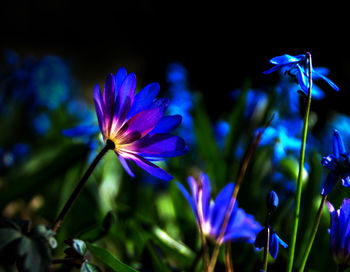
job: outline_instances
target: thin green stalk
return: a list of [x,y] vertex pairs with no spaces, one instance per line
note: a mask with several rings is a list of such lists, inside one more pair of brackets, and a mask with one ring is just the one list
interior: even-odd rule
[[76,187],[75,188],[67,201],[58,216],[55,222],[52,227],[53,232],[54,231],[55,233],[60,226],[64,218],[67,213],[85,184],[93,171],[98,163],[107,152],[108,150],[113,149],[114,149],[115,146],[113,142],[109,140],[107,140],[106,144],[102,150],[97,155],[83,176]]
[[306,143],[308,128],[308,124],[311,104],[312,78],[312,62],[311,55],[308,51],[307,54],[309,61],[309,87],[306,110],[304,118],[303,127],[302,145],[301,146],[299,164],[299,169],[297,183],[297,189],[295,203],[294,223],[293,226],[292,239],[290,245],[290,249],[289,260],[287,270],[288,272],[292,271],[295,252],[296,241],[297,237],[298,228],[300,213],[300,205],[301,199],[302,185],[304,165],[305,155]]
[[304,271],[305,266],[310,252],[316,235],[319,225],[322,213],[323,208],[327,197],[327,195],[322,196],[322,200],[316,216],[310,239],[310,240],[303,258],[301,266],[299,270],[300,272]]
[[267,235],[266,242],[264,250],[264,265],[263,270],[266,272],[267,272],[268,261],[269,245],[270,233],[270,229],[271,228],[267,227]]

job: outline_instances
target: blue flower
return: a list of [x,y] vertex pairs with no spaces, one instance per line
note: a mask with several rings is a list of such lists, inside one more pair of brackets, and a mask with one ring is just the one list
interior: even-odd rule
[[350,187],[350,160],[349,153],[347,153],[340,133],[336,130],[334,130],[333,141],[333,153],[329,155],[322,158],[321,162],[323,166],[330,170],[322,187],[321,192],[321,196],[327,195],[331,192],[339,177],[341,177],[342,185],[346,187]]
[[[275,57],[270,60],[270,63],[276,65],[268,70],[263,72],[264,74],[268,74],[275,71],[280,70],[285,74],[287,74],[297,80],[297,81],[300,86],[302,91],[307,95],[309,87],[309,64],[308,58],[305,54],[295,56],[291,56],[287,54]],[[339,87],[324,75],[324,74],[328,73],[326,69],[312,68],[312,80],[322,79],[328,83],[334,90],[339,91]]]
[[260,141],[259,146],[273,146],[273,162],[278,163],[282,159],[289,155],[293,155],[297,156],[300,151],[301,141],[299,135],[301,131],[302,127],[302,120],[298,118],[292,118],[288,119],[281,120],[277,124],[273,124],[265,129]]
[[329,232],[330,234],[330,246],[332,254],[334,261],[338,264],[342,264],[350,266],[350,199],[345,198],[339,210],[335,210],[335,209],[331,203],[327,202],[327,204],[330,214],[331,219]]
[[243,242],[254,243],[256,235],[262,228],[259,223],[254,220],[253,216],[245,213],[243,209],[238,208],[236,203],[230,214],[228,224],[222,239],[219,241],[220,232],[228,209],[231,201],[234,188],[234,184],[230,183],[225,186],[212,203],[210,200],[210,184],[208,176],[201,172],[197,181],[192,177],[188,177],[188,182],[191,192],[192,197],[180,183],[177,183],[179,188],[189,203],[194,213],[197,224],[204,234],[220,244],[224,243],[228,241],[235,242]]
[[[275,233],[275,232],[271,226],[268,226],[269,230],[269,252],[273,258],[276,258],[278,253],[279,245],[283,246],[285,248],[289,246]],[[267,228],[265,227],[260,231],[256,237],[256,239],[254,244],[256,248],[260,249],[264,247],[265,247],[266,243],[267,232]]]

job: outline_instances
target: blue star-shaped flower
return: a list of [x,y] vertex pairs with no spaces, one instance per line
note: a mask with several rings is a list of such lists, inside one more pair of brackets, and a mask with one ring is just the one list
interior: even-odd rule
[[350,154],[346,152],[346,150],[342,138],[340,134],[337,130],[334,130],[333,141],[333,154],[323,157],[321,162],[323,166],[330,170],[329,174],[328,174],[321,190],[321,196],[327,195],[331,192],[339,177],[341,177],[342,185],[346,187],[350,187]]
[[196,180],[192,177],[188,178],[189,187],[190,186],[192,197],[187,191],[184,186],[178,183],[179,188],[191,206],[195,216],[198,225],[205,235],[213,239],[216,243],[221,244],[228,241],[235,242],[243,242],[254,243],[256,235],[262,228],[259,223],[254,220],[253,216],[248,214],[242,209],[237,207],[237,201],[235,204],[229,215],[228,224],[221,240],[220,240],[220,234],[222,230],[222,226],[229,208],[234,188],[234,184],[232,183],[227,184],[218,195],[212,203],[210,200],[210,183],[207,175],[201,173],[198,180]]
[[335,209],[331,203],[327,202],[327,205],[330,213],[331,221],[329,232],[330,234],[330,246],[332,254],[334,261],[338,264],[343,264],[349,266],[350,264],[350,229],[349,225],[350,219],[350,199],[345,198],[339,210],[335,210]]
[[[279,244],[285,248],[289,247],[288,246],[275,232],[271,226],[268,226],[269,230],[269,252],[274,259],[277,257],[278,250],[279,248]],[[265,226],[258,234],[255,241],[254,246],[259,249],[263,248],[266,244],[267,233],[267,229]]]
[[[276,65],[268,70],[263,72],[264,74],[268,74],[275,71],[280,70],[285,74],[287,74],[292,77],[296,79],[302,90],[306,95],[308,94],[309,84],[309,67],[308,69],[309,64],[308,57],[303,54],[295,56],[291,56],[287,54],[283,54],[285,55],[275,57],[270,60],[270,63]],[[312,68],[312,80],[322,79],[328,83],[334,90],[339,91],[339,87],[324,75],[327,71],[326,69]]]

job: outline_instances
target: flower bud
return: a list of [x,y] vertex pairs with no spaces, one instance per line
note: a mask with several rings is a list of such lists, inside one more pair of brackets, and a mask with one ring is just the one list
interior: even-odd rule
[[274,191],[270,191],[270,192],[267,196],[266,201],[267,207],[269,211],[270,212],[271,212],[275,211],[278,205],[279,201],[279,199],[277,195]]

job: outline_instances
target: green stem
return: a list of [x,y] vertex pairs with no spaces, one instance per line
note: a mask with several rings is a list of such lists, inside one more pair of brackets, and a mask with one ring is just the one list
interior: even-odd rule
[[267,231],[266,234],[267,232],[266,242],[264,250],[264,265],[263,270],[266,272],[267,272],[268,262],[269,245],[270,233],[270,229],[271,228],[267,227]]
[[310,252],[316,235],[319,225],[322,213],[323,207],[325,203],[327,196],[328,195],[324,195],[322,198],[322,200],[319,208],[316,217],[312,231],[311,237],[305,253],[304,256],[301,266],[299,270],[300,272],[304,271],[305,266]]
[[312,68],[311,55],[308,51],[307,54],[309,61],[309,89],[308,94],[307,105],[303,125],[303,130],[302,143],[300,152],[299,169],[297,183],[297,189],[295,203],[294,223],[293,226],[292,238],[290,246],[290,250],[288,266],[287,272],[291,272],[292,271],[295,252],[295,248],[299,221],[300,211],[300,207],[302,187],[303,174],[304,166],[305,155],[306,143],[308,129],[308,125],[311,103],[312,79]]
[[114,149],[115,146],[113,142],[109,140],[107,140],[106,144],[102,150],[97,155],[83,176],[67,201],[58,216],[52,228],[52,229],[55,233],[61,224],[64,218],[67,213],[85,184],[93,171],[98,163],[107,152],[109,150]]

